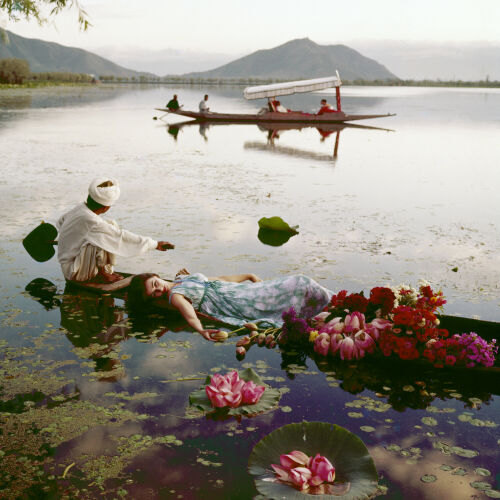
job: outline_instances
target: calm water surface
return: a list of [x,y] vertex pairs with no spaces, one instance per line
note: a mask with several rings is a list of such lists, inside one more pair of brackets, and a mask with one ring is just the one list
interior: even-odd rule
[[[445,313],[500,321],[500,247],[499,216],[500,91],[479,89],[343,88],[343,110],[353,113],[398,113],[395,117],[365,121],[365,125],[382,129],[345,128],[338,133],[309,128],[272,132],[253,125],[213,126],[179,125],[180,117],[152,120],[175,92],[186,109],[193,109],[206,91],[212,111],[255,112],[260,103],[243,101],[240,88],[103,87],[0,91],[0,207],[3,219],[0,249],[0,345],[4,354],[0,359],[0,496],[108,498],[251,498],[257,494],[245,467],[252,447],[265,435],[285,423],[316,420],[336,423],[361,436],[372,454],[388,498],[489,498],[480,487],[500,488],[498,460],[500,445],[498,388],[488,377],[469,379],[411,367],[405,369],[373,365],[325,364],[323,360],[253,346],[243,361],[235,360],[235,340],[213,346],[174,320],[165,317],[129,318],[123,300],[66,291],[56,259],[36,264],[24,251],[19,241],[42,220],[50,222],[85,197],[89,179],[104,172],[120,179],[123,196],[109,214],[127,229],[176,243],[174,252],[151,252],[137,259],[121,259],[119,268],[128,272],[155,271],[169,278],[181,267],[209,275],[251,271],[265,278],[306,273],[333,290],[368,291],[371,287],[428,280],[448,297]],[[279,410],[252,418],[217,420],[198,415],[188,404],[189,393],[199,388],[208,373],[251,366],[272,386],[283,390]],[[279,248],[262,244],[257,237],[259,219],[276,215],[299,227],[299,234]],[[311,94],[282,99],[290,109],[316,110],[321,96]],[[426,484],[421,477],[434,474],[436,481]]]

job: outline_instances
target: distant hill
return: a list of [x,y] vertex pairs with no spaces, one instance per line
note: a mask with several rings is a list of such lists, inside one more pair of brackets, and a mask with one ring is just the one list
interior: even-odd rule
[[28,61],[32,72],[68,72],[101,75],[113,75],[117,77],[137,77],[143,74],[123,67],[97,55],[82,49],[64,46],[56,43],[22,37],[7,31],[9,42],[5,43],[0,37],[0,59],[9,58],[20,58]]
[[338,70],[342,79],[349,80],[361,79],[366,80],[372,80],[399,79],[382,65],[375,61],[344,45],[319,45],[307,38],[293,40],[272,49],[260,50],[251,54],[209,71],[190,73],[182,76],[206,78],[263,78],[292,79],[311,78],[332,75]]

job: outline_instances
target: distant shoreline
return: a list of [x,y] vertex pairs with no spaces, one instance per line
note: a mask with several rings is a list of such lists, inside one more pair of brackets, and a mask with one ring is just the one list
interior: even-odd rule
[[[180,85],[229,86],[238,86],[261,85],[273,83],[277,83],[288,80],[263,79],[261,80],[252,79],[235,81],[235,79],[183,79],[175,77],[171,79],[167,78],[144,81],[133,81],[121,79],[113,80],[106,79],[98,81],[97,85],[125,85],[129,84],[138,85]],[[371,81],[347,81],[343,81],[343,86],[360,86],[409,87],[430,87],[453,88],[500,88],[500,81],[447,81],[425,80]],[[38,81],[29,81],[21,84],[6,84],[0,83],[0,90],[7,89],[25,89],[51,87],[61,86],[70,87],[95,87],[97,83],[76,82]]]

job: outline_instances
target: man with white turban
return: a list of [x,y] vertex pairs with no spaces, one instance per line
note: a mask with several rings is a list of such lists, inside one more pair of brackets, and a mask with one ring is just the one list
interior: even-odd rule
[[89,187],[89,192],[86,202],[79,204],[60,218],[57,224],[59,232],[58,245],[58,258],[64,275],[67,280],[82,281],[96,280],[107,282],[113,282],[122,279],[121,275],[114,273],[113,266],[115,262],[116,256],[129,257],[140,255],[146,251],[153,249],[164,251],[175,246],[165,241],[156,241],[151,238],[142,236],[120,228],[115,221],[101,218],[100,215],[108,211],[120,196],[120,189],[117,181],[110,177],[100,177],[93,180]]

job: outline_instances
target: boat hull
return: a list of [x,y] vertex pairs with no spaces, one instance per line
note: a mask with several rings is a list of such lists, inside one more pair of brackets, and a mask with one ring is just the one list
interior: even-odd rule
[[155,108],[159,111],[176,114],[182,116],[192,118],[198,121],[215,122],[223,121],[237,123],[259,123],[263,122],[274,123],[301,123],[322,124],[341,123],[360,120],[393,116],[393,114],[361,115],[349,115],[342,112],[325,113],[321,115],[292,111],[286,113],[274,112],[266,112],[259,114],[245,114],[208,112],[204,113],[179,109],[180,110],[171,110],[164,108]]

